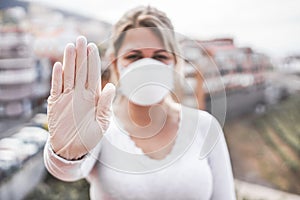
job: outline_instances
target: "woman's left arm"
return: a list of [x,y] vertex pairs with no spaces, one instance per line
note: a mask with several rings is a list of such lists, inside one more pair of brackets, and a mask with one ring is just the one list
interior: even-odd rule
[[235,200],[236,198],[232,168],[229,154],[224,134],[220,125],[214,117],[213,116],[213,121],[215,126],[217,126],[217,130],[219,131],[219,138],[217,142],[212,150],[208,156],[208,160],[210,167],[212,171],[213,179],[213,191],[212,195],[211,200]]

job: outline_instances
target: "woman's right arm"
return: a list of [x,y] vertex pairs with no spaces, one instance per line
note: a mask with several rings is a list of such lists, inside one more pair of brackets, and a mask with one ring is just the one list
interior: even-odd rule
[[45,166],[49,173],[50,173],[55,177],[61,180],[66,181],[76,181],[83,178],[87,177],[89,173],[90,173],[96,162],[101,149],[101,142],[88,154],[77,160],[68,160],[59,156],[55,153],[51,147],[49,140],[46,143],[44,150],[44,162]]
[[[45,164],[50,173],[63,180],[75,180],[81,178],[87,174],[95,163],[96,152],[100,150],[100,145],[103,135],[109,126],[111,111],[111,103],[115,93],[115,86],[109,83],[104,88],[101,92],[101,64],[97,46],[91,42],[89,45],[84,37],[78,37],[76,41],[76,46],[73,44],[68,44],[65,49],[63,63],[56,62],[53,68],[51,92],[48,101],[48,108],[47,112],[49,132],[50,136],[45,147]],[[93,151],[93,156],[90,158]]]

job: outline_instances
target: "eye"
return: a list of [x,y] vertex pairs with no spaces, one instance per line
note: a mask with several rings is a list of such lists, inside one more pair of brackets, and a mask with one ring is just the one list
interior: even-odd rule
[[140,58],[140,56],[136,54],[132,54],[125,57],[125,59],[131,60],[135,60],[139,58]]
[[160,60],[166,60],[170,58],[164,55],[156,55],[152,57],[155,59]]

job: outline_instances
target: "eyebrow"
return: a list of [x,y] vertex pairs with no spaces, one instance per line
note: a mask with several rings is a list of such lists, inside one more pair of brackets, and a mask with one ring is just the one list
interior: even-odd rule
[[141,51],[139,50],[133,49],[130,49],[124,53],[127,54],[133,52],[137,53],[141,53]]
[[163,49],[158,49],[160,50],[157,50],[153,53],[157,53],[164,52],[168,53],[167,50]]
[[[131,52],[140,53],[142,53],[140,49],[130,49],[124,54],[127,54]],[[167,52],[167,50],[163,49],[159,49],[155,51],[154,52],[154,53]]]

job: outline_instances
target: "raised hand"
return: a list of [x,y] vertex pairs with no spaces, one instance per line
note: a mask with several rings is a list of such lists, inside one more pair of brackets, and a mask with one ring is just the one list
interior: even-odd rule
[[97,47],[94,43],[87,44],[85,37],[77,37],[76,46],[72,44],[67,45],[64,53],[63,64],[58,62],[54,64],[52,78],[52,84],[49,98],[48,99],[48,124],[50,135],[50,143],[54,152],[63,158],[71,160],[80,158],[94,148],[101,139],[109,125],[111,110],[111,103],[115,93],[115,86],[109,82],[101,92],[101,63]]

